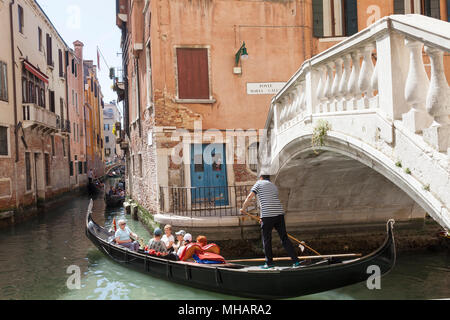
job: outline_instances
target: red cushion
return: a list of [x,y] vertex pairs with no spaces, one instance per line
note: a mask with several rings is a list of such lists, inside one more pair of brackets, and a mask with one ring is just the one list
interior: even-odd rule
[[191,258],[192,258],[193,254],[203,253],[203,250],[198,243],[190,243],[189,244],[185,246],[185,247],[181,253],[180,257],[179,257],[181,261],[185,261]]
[[199,258],[199,259],[203,260],[218,261],[225,263],[225,260],[221,255],[209,252],[205,252],[203,253],[199,253],[197,254]]

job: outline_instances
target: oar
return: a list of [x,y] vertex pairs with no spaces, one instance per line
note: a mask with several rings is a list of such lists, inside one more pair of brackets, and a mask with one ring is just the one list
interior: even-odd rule
[[[288,237],[297,242],[301,245],[304,246],[309,249],[313,252],[319,256],[321,256],[321,254],[304,243],[304,242],[297,239],[289,234],[288,235],[287,233]],[[259,218],[250,214],[244,210],[240,211],[242,212],[250,217],[255,220],[259,222],[260,220]]]
[[[329,258],[343,258],[347,257],[351,258],[353,257],[357,258],[362,256],[363,255],[359,253],[357,254],[338,254],[332,255],[312,256],[299,256],[298,258],[301,260],[313,259],[317,259],[324,258],[324,259]],[[247,262],[264,262],[266,258],[252,258],[250,259],[245,259],[227,260],[228,263]],[[277,258],[273,258],[274,261],[287,261],[292,259],[289,257],[279,257]]]

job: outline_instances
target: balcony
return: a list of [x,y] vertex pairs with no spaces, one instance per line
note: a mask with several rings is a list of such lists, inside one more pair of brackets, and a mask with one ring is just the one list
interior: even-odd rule
[[60,124],[60,128],[62,133],[67,135],[71,133],[71,125],[69,120],[62,120]]
[[23,103],[23,128],[30,128],[34,129],[41,130],[45,133],[48,132],[56,132],[58,128],[58,120],[56,114],[48,110],[33,103]]
[[[240,186],[199,187],[160,187],[160,209],[162,214],[180,216],[193,218],[194,217],[235,217],[240,215],[239,209],[241,208],[252,187],[251,185],[244,185]],[[257,208],[255,199],[248,209],[253,210]]]

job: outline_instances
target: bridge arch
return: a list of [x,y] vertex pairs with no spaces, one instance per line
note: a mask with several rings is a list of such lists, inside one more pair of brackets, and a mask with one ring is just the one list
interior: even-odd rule
[[[425,212],[431,216],[442,226],[448,226],[447,214],[442,214],[446,207],[418,181],[411,175],[407,173],[390,158],[380,151],[358,139],[339,132],[330,131],[326,137],[324,145],[313,148],[311,142],[312,137],[310,133],[302,132],[278,148],[277,154],[272,155],[271,168],[274,183],[280,187],[280,196],[287,211],[299,216],[306,215],[303,219],[316,223],[323,219],[324,223],[336,223],[343,216],[342,223],[383,222],[387,218],[393,217],[400,221],[408,221],[425,216]],[[335,215],[340,211],[342,215]]]

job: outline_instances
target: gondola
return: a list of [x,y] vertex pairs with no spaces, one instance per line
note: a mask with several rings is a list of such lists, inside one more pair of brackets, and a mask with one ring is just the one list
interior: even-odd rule
[[392,269],[395,263],[396,255],[393,231],[394,220],[387,221],[387,237],[379,249],[365,256],[358,258],[345,258],[335,257],[323,259],[309,265],[298,267],[277,267],[273,269],[265,270],[252,266],[228,263],[219,265],[198,264],[192,262],[172,261],[139,252],[135,252],[114,244],[113,239],[113,234],[95,223],[91,216],[93,203],[91,199],[86,218],[86,235],[105,255],[124,266],[184,285],[241,297],[264,299],[277,299],[295,297],[326,291],[365,281],[372,276],[372,266],[379,266],[379,275],[384,275]]
[[94,196],[104,192],[104,185],[102,184],[97,184],[94,182],[89,182],[87,186],[87,188],[88,194]]
[[105,194],[105,202],[108,208],[109,207],[117,207],[122,205],[125,199],[125,196]]

